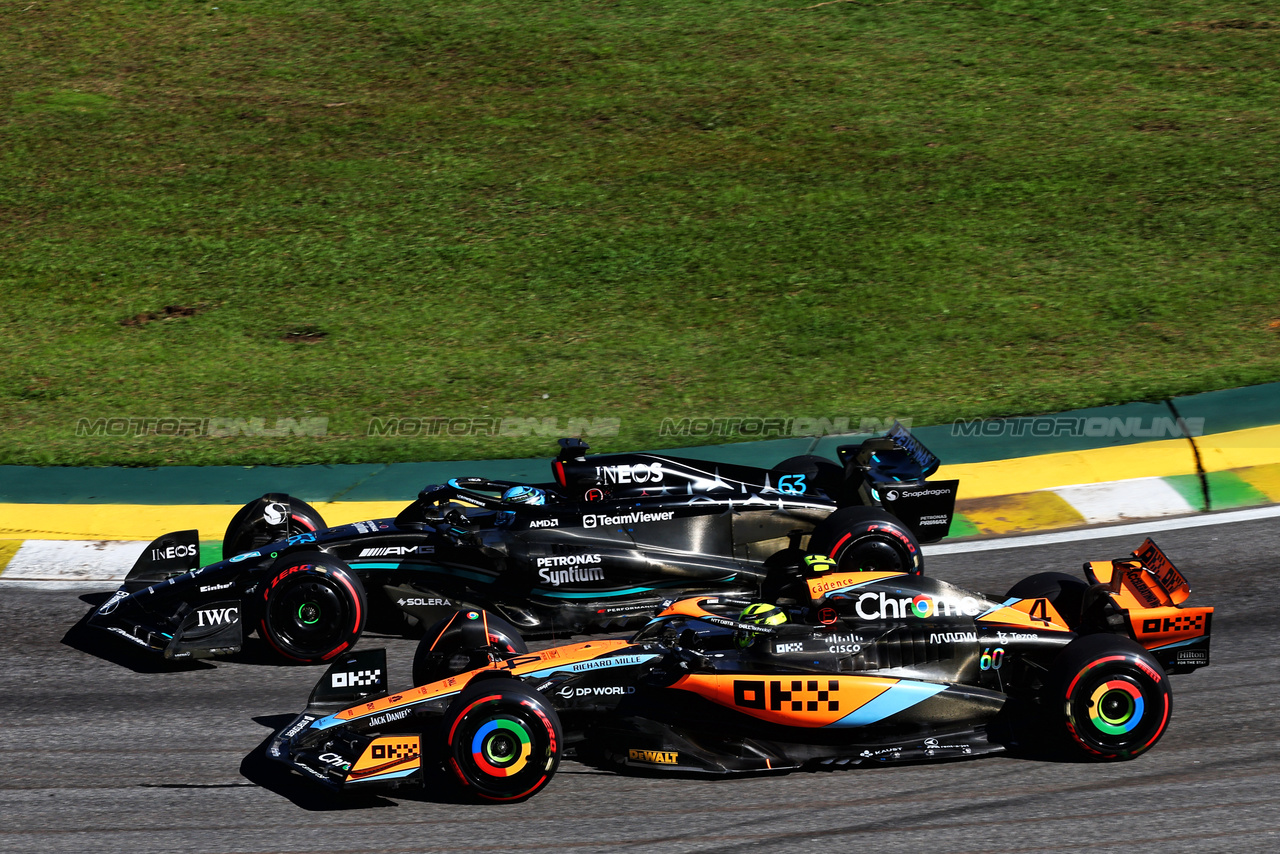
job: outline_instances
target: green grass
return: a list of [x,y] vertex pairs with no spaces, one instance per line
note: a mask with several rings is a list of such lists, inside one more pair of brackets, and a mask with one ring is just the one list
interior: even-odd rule
[[[0,400],[0,464],[102,464],[352,462],[546,455],[550,440],[538,437],[368,437],[370,417],[618,418],[618,434],[591,441],[597,450],[679,445],[657,435],[662,419],[695,416],[905,417],[920,425],[964,417],[1057,411],[1280,379],[1280,60],[1280,15],[1266,2],[978,2],[814,3],[785,0],[544,0],[540,3],[239,0],[113,2],[10,4],[0,30]],[[328,418],[325,437],[77,437],[80,418]]]

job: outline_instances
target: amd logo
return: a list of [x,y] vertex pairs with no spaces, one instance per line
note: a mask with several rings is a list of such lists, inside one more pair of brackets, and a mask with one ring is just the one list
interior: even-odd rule
[[198,627],[225,625],[233,624],[239,620],[239,607],[232,607],[197,610]]

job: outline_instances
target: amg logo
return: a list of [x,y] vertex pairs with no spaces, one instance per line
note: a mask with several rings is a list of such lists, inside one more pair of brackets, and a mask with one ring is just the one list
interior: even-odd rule
[[218,609],[205,609],[197,611],[198,627],[232,624],[239,620],[239,607],[228,607]]
[[661,751],[638,749],[629,749],[628,754],[630,760],[652,764],[674,765],[678,763],[678,752],[672,751]]
[[560,523],[559,519],[536,519],[529,522],[529,528],[546,528],[559,527]]
[[362,687],[377,684],[380,680],[381,670],[379,669],[350,672],[340,672],[332,674],[331,686],[335,688]]
[[401,556],[413,554],[433,554],[435,550],[434,546],[393,546],[366,548],[361,551],[358,557],[370,557]]

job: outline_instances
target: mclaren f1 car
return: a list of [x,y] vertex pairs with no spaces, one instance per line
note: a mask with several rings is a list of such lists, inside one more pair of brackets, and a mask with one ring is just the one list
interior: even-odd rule
[[[672,603],[629,640],[595,640],[529,653],[508,623],[482,611],[457,612],[421,639],[414,665],[416,687],[389,693],[384,650],[362,651],[336,659],[315,687],[306,711],[269,739],[266,755],[305,776],[340,792],[423,782],[434,766],[480,800],[526,799],[547,785],[563,756],[604,767],[718,775],[976,757],[1013,748],[1035,756],[1051,751],[1097,760],[1128,760],[1150,749],[1167,729],[1173,708],[1169,676],[1208,665],[1212,607],[1184,607],[1191,588],[1150,539],[1130,556],[1084,564],[1084,579],[1061,573],[1037,573],[1017,583],[1003,596],[983,595],[936,579],[899,572],[798,569],[765,609],[779,619],[744,621],[743,602],[711,595]],[[483,651],[483,665],[457,673],[450,659],[470,660]]]
[[246,505],[233,517],[223,540],[223,561],[199,568],[197,531],[170,533],[151,543],[116,593],[91,614],[88,622],[137,646],[177,660],[238,652],[253,630],[283,659],[305,663],[328,662],[352,647],[373,613],[376,628],[394,633],[431,625],[457,608],[490,611],[531,637],[633,628],[644,622],[662,600],[704,593],[756,596],[779,580],[777,569],[800,549],[828,554],[845,567],[922,572],[921,542],[934,542],[948,533],[958,482],[929,480],[940,461],[897,423],[885,436],[838,448],[839,463],[817,456],[792,457],[766,469],[645,453],[586,456],[587,446],[578,439],[561,440],[561,452],[552,462],[554,482],[532,485],[463,477],[426,488],[399,516],[327,527],[316,509],[288,495],[270,494]]

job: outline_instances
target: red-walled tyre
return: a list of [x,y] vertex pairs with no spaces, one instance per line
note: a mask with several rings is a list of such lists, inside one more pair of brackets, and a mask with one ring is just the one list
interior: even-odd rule
[[259,632],[273,650],[289,661],[306,664],[327,662],[355,644],[363,629],[368,609],[365,591],[357,576],[341,561],[329,555],[316,552],[291,554],[272,570],[262,592]]
[[826,555],[836,562],[839,571],[890,571],[905,572],[918,575],[923,573],[923,557],[918,542],[908,529],[892,515],[881,509],[864,507],[847,507],[835,511],[816,526],[810,537],[807,551],[812,554]]
[[1094,634],[1078,638],[1065,647],[1051,665],[1045,688],[1045,699],[1052,726],[1056,727],[1071,752],[1080,757],[1098,760],[1125,760],[1134,758],[1152,747],[1165,731],[1172,713],[1172,695],[1167,676],[1158,661],[1146,650],[1128,638],[1109,634]]
[[482,800],[511,802],[527,799],[545,787],[557,769],[563,746],[563,733],[557,713],[542,694],[514,679],[495,678],[469,684],[450,705],[444,718],[446,764],[467,792]]
[[268,494],[243,506],[232,518],[224,535],[222,554],[223,560],[257,549],[270,543],[297,534],[317,531],[327,527],[320,513],[308,504],[294,497],[283,494]]

